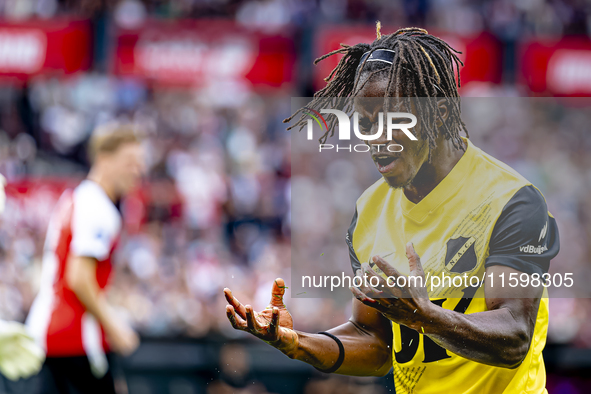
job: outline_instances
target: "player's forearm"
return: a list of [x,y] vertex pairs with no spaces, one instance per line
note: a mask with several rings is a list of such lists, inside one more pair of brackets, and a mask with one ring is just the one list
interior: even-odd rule
[[439,345],[454,353],[471,360],[490,365],[507,368],[512,368],[520,364],[528,352],[531,340],[531,336],[525,326],[520,322],[516,320],[509,309],[505,308],[470,314],[463,314],[435,306],[429,320],[422,323],[422,328],[417,325],[414,329],[428,336]]
[[[389,371],[392,365],[391,356],[391,345],[380,338],[378,334],[370,332],[349,321],[342,325],[327,331],[340,339],[343,345],[345,355],[343,363],[335,373],[346,375],[361,376],[383,376]],[[291,358],[303,361],[322,370],[330,369],[336,363],[339,356],[339,349],[337,343],[327,335],[298,332],[298,345],[296,349],[285,353]]]
[[74,278],[70,277],[68,281],[68,285],[85,308],[91,314],[106,328],[111,324],[111,320],[109,308],[105,298],[101,293],[98,285],[93,277],[89,277],[86,275],[78,275]]

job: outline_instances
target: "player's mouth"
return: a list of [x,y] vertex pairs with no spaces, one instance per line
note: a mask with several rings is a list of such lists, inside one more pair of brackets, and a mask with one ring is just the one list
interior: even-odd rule
[[396,156],[381,154],[376,155],[372,156],[373,159],[376,164],[378,169],[380,173],[387,173],[393,169],[397,160],[401,157]]

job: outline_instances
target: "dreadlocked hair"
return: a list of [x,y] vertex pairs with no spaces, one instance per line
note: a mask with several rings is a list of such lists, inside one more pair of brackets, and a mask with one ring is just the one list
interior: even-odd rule
[[[385,108],[389,108],[390,97],[400,97],[409,109],[412,98],[422,124],[421,138],[428,140],[430,151],[436,146],[436,139],[440,131],[456,148],[465,149],[460,134],[461,129],[468,136],[467,128],[462,120],[458,89],[461,85],[459,71],[460,65],[464,66],[457,54],[461,53],[442,40],[430,34],[424,29],[413,27],[400,29],[390,35],[381,35],[381,25],[378,21],[376,28],[377,38],[370,44],[362,43],[352,46],[340,44],[340,48],[315,59],[314,64],[336,54],[344,55],[325,80],[328,85],[314,94],[313,99],[306,107],[301,108],[283,122],[289,122],[301,113],[299,118],[288,130],[297,127],[301,130],[307,123],[306,111],[311,108],[319,110],[335,104],[340,99],[353,98],[374,75],[387,75],[388,82],[384,97],[385,101]],[[387,49],[395,52],[392,64],[374,61],[368,63],[371,53],[379,49]],[[321,144],[325,143],[328,137],[332,137],[338,121],[335,117],[331,117],[328,123],[327,131],[318,139]],[[447,120],[443,120],[438,110],[436,98],[446,98],[449,115]],[[345,100],[343,107],[344,112],[352,113],[352,100]],[[367,51],[369,53],[360,65],[362,57]],[[436,120],[441,120],[442,125],[438,129]],[[424,97],[433,99],[415,99]]]

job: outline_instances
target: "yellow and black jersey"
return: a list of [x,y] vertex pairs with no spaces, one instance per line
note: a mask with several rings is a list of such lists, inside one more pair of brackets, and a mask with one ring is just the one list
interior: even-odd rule
[[[559,242],[556,222],[548,211],[544,197],[533,185],[511,168],[482,151],[467,140],[466,152],[446,177],[417,205],[405,198],[403,189],[393,189],[382,179],[367,189],[357,201],[355,214],[347,236],[353,272],[360,268],[360,262],[369,262],[372,256],[379,255],[403,274],[409,275],[409,264],[405,254],[405,243],[412,241],[422,263],[426,276],[484,276],[486,267],[494,265],[510,266],[522,272],[543,274],[548,271],[550,260],[558,254]],[[429,338],[407,327],[393,323],[393,357],[394,377],[397,393],[545,393],[545,370],[542,355],[546,340],[548,321],[548,299],[545,291],[539,307],[534,335],[527,357],[518,368],[510,369],[491,366],[468,360],[439,346]],[[484,295],[484,287],[441,287],[428,289],[431,300],[441,307],[463,313],[475,313],[487,310]]]

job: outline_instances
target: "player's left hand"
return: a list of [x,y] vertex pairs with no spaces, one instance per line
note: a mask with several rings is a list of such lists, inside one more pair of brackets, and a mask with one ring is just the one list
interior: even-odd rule
[[[432,310],[434,304],[430,301],[426,287],[425,275],[418,255],[410,242],[406,246],[406,255],[409,261],[410,275],[404,280],[397,279],[404,276],[379,256],[374,256],[372,260],[390,280],[386,280],[375,272],[367,263],[362,264],[362,269],[358,270],[357,274],[367,278],[367,283],[362,283],[362,287],[350,287],[353,294],[360,302],[377,310],[390,320],[409,327],[421,332],[421,328]],[[377,277],[371,282],[378,285],[373,287],[368,285],[371,277]],[[403,286],[393,285],[395,281],[400,284],[406,284]]]

